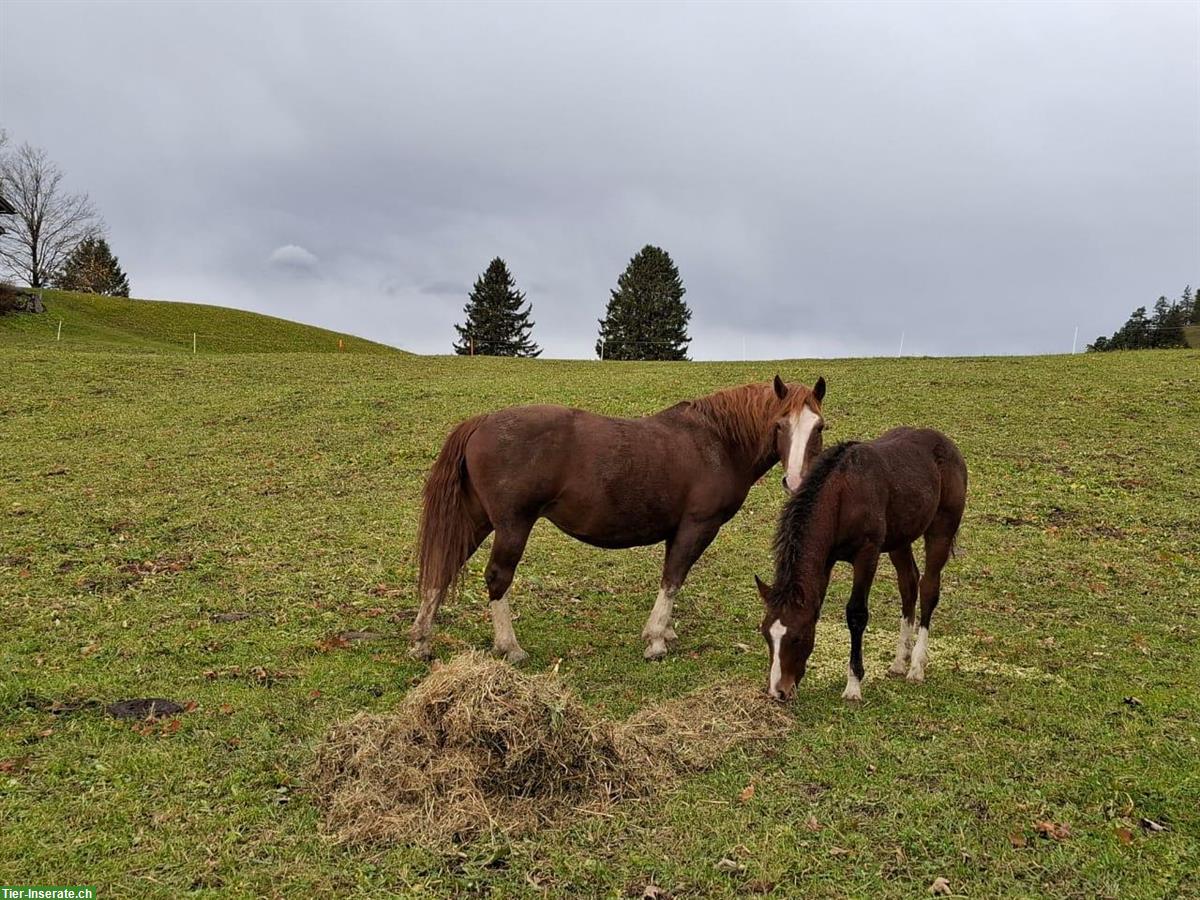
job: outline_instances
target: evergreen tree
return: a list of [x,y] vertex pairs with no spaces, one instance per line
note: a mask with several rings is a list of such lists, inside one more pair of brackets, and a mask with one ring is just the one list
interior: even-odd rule
[[518,357],[537,357],[542,351],[528,336],[535,323],[530,320],[531,305],[522,310],[525,299],[524,293],[517,290],[514,280],[503,260],[498,257],[492,260],[484,274],[477,279],[464,309],[465,324],[455,326],[460,338],[453,348],[458,355],[469,354]]
[[688,343],[687,326],[692,313],[683,299],[685,292],[678,270],[667,252],[656,246],[646,245],[630,262],[618,281],[618,288],[611,292],[604,319],[600,320],[600,330],[596,348],[597,355],[604,359],[631,360],[686,360]]
[[1138,308],[1120,329],[1109,338],[1101,336],[1087,347],[1088,351],[1102,352],[1110,350],[1187,347],[1189,331],[1192,325],[1200,325],[1200,292],[1194,292],[1188,284],[1177,301],[1171,302],[1161,295],[1154,307],[1153,313],[1148,316],[1145,307]]
[[128,278],[119,265],[119,261],[112,253],[107,241],[102,237],[88,237],[79,242],[69,255],[54,280],[55,286],[61,289],[117,296],[128,297],[130,290]]

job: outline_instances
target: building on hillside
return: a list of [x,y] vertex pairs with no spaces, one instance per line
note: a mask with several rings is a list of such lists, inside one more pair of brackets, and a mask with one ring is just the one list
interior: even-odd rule
[[[0,194],[0,216],[12,215],[16,213],[16,209]],[[0,224],[0,234],[3,234],[5,230],[2,224]]]

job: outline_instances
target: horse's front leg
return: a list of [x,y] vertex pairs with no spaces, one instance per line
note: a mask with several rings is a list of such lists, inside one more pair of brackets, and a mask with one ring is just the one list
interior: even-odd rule
[[706,523],[685,523],[667,543],[662,580],[655,603],[641,635],[648,643],[643,657],[648,660],[657,660],[667,656],[667,642],[678,639],[672,624],[673,603],[691,568],[713,539],[720,528],[720,523]]
[[846,688],[842,695],[844,700],[861,701],[861,682],[865,675],[862,659],[862,638],[869,619],[868,600],[880,553],[876,547],[870,546],[860,551],[854,561],[854,580],[850,598],[846,608],[846,617],[851,639],[851,647]]

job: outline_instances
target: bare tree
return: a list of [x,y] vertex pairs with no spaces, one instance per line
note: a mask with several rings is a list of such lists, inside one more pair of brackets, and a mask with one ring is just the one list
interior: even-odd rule
[[5,198],[16,210],[10,225],[0,237],[0,265],[10,275],[32,287],[44,287],[80,241],[103,232],[103,224],[87,195],[67,193],[62,186],[64,172],[48,158],[43,149],[24,144],[15,150],[0,156],[0,188]]

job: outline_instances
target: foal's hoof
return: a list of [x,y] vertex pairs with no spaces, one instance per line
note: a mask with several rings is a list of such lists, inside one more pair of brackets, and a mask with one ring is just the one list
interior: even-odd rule
[[644,652],[644,658],[648,661],[655,661],[663,659],[667,656],[668,650],[664,641],[660,640],[652,643],[648,646]]
[[515,666],[523,663],[529,658],[528,653],[519,647],[517,647],[506,651],[498,649],[495,650],[496,655],[501,656],[510,664]]
[[919,684],[925,682],[925,674],[923,669],[917,669],[913,668],[908,671],[906,679],[909,683]]
[[411,646],[408,652],[409,657],[414,660],[424,662],[428,662],[433,658],[433,654],[429,645],[424,643],[419,643]]
[[907,672],[907,668],[905,664],[899,663],[893,663],[886,673],[888,677],[897,678],[904,678]]
[[861,688],[853,688],[847,687],[841,695],[843,700],[854,702],[862,702]]

